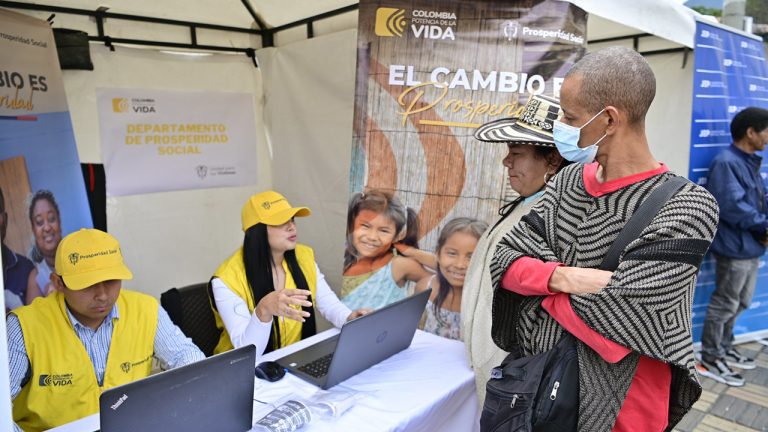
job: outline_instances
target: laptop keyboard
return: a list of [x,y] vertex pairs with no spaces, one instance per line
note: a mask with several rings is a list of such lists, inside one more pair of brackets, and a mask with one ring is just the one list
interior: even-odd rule
[[313,377],[318,378],[325,376],[328,372],[331,361],[333,357],[333,353],[332,353],[297,368],[300,371],[309,375]]

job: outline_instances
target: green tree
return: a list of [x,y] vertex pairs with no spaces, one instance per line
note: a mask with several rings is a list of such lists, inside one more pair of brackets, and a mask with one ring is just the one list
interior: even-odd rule
[[755,23],[768,24],[768,1],[764,0],[746,0],[745,15],[753,17]]
[[721,17],[722,15],[722,10],[717,8],[712,8],[704,6],[694,6],[690,9],[692,9],[698,12],[703,15],[708,15],[717,17]]

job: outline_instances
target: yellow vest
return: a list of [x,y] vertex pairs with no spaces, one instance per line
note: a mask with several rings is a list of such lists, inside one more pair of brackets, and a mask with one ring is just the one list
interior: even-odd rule
[[94,368],[82,343],[75,332],[67,314],[63,294],[56,292],[44,298],[38,298],[30,305],[14,310],[20,323],[30,364],[31,379],[21,390],[13,402],[13,420],[25,431],[40,431],[58,426],[95,413],[99,411],[99,396],[103,390],[149,376],[151,370],[158,316],[158,301],[148,295],[122,290],[116,302],[120,318],[115,319],[102,387],[99,387]]
[[[250,314],[252,314],[256,306],[247,280],[243,260],[242,247],[222,263],[213,276],[222,280],[226,286],[246,302]],[[316,285],[317,277],[316,266],[312,249],[306,246],[298,244],[295,250],[298,263],[304,275],[314,300],[316,296]],[[301,340],[302,323],[291,319],[272,320],[279,325],[281,347],[287,346]],[[234,348],[226,329],[217,310],[213,308],[217,327],[222,331],[219,342],[215,348],[214,353],[224,352]],[[282,265],[286,274],[285,289],[291,289],[297,288],[292,276],[288,269],[286,261],[283,260]]]

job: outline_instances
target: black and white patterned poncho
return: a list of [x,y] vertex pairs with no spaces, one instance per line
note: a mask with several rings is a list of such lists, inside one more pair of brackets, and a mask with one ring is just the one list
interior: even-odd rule
[[[610,340],[632,349],[632,353],[616,364],[609,364],[584,343],[578,343],[580,366],[580,431],[607,431],[611,430],[635,372],[640,354],[662,361],[672,366],[672,375],[668,431],[677,424],[702,393],[695,369],[692,342],[691,306],[698,268],[715,233],[718,219],[718,207],[714,198],[703,188],[689,182],[665,204],[639,237],[626,247],[608,286],[599,293],[570,297],[574,312],[591,328]],[[493,338],[495,343],[507,352],[519,347],[526,356],[552,348],[561,335],[562,327],[540,307],[542,297],[525,297],[499,288],[500,281],[507,268],[518,258],[526,256],[583,268],[597,268],[617,235],[636,209],[654,188],[673,177],[672,173],[660,174],[599,197],[590,196],[585,190],[582,164],[564,168],[548,186],[541,200],[500,242],[490,268],[495,290],[493,308]]]

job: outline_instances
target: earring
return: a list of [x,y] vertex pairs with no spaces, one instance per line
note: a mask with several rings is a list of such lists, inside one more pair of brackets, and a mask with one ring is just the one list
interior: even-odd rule
[[549,180],[554,174],[547,171],[544,175],[544,182],[545,184],[548,183]]

